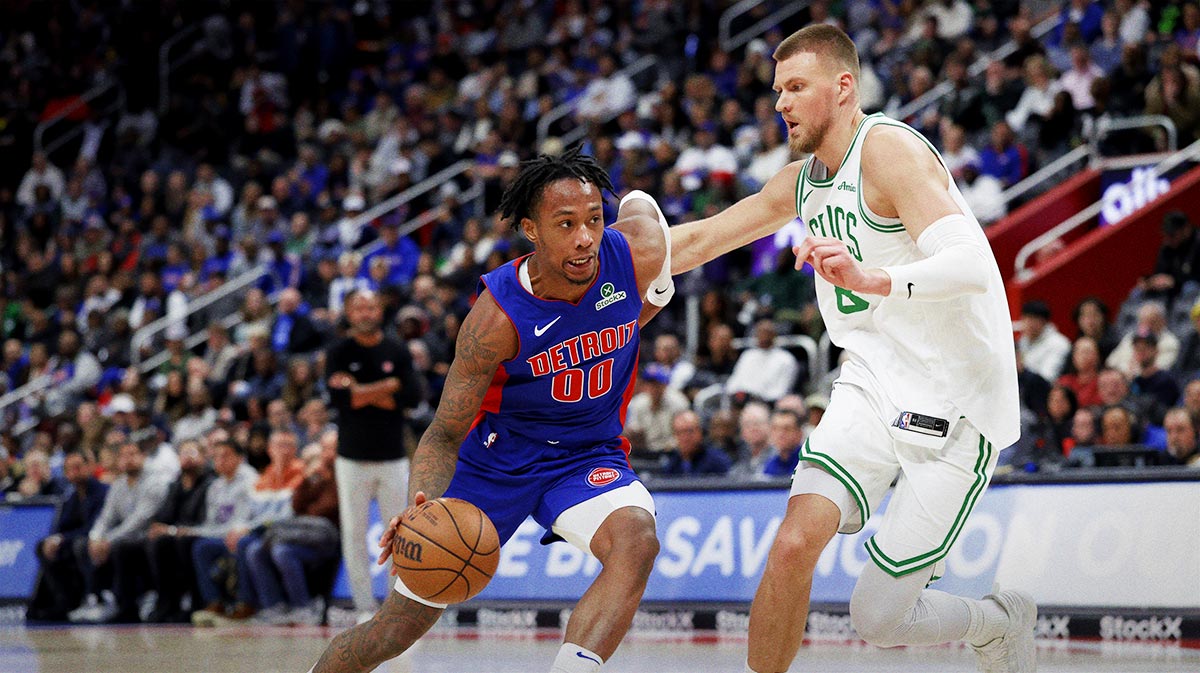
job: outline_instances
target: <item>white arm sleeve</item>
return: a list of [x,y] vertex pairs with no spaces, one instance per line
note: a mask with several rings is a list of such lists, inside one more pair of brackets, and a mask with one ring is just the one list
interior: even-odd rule
[[916,241],[918,248],[927,255],[926,259],[903,265],[882,268],[892,278],[891,296],[917,301],[941,301],[971,294],[983,294],[988,288],[989,270],[994,264],[987,248],[986,238],[980,235],[978,226],[962,214],[952,214],[939,219],[923,231]]
[[655,306],[663,307],[668,304],[674,293],[674,286],[670,271],[671,267],[671,235],[664,215],[653,197],[641,190],[634,190],[622,198],[619,207],[631,200],[638,198],[648,201],[655,209],[665,240],[665,254],[662,268],[659,274],[650,284],[645,299]]

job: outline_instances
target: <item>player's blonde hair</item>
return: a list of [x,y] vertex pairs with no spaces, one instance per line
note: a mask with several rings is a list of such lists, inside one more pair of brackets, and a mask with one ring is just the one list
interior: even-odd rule
[[795,32],[780,42],[773,54],[773,58],[779,63],[801,52],[812,52],[823,58],[829,59],[838,67],[850,72],[857,82],[860,74],[860,66],[856,47],[847,34],[838,27],[825,24],[812,24]]

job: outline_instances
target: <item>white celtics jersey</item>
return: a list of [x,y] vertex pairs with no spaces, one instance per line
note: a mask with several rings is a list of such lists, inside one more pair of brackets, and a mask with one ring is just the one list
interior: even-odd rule
[[[860,295],[835,286],[816,275],[816,290],[820,310],[832,341],[850,355],[839,380],[880,391],[895,407],[880,411],[889,426],[903,427],[909,420],[905,413],[948,420],[951,429],[960,417],[967,417],[995,447],[1009,447],[1019,436],[1019,407],[1012,328],[1002,280],[993,256],[987,292],[944,301],[911,301],[902,296]],[[838,171],[831,176],[814,155],[805,162],[797,186],[797,210],[809,234],[839,238],[865,268],[902,265],[926,258],[899,220],[873,214],[862,197],[861,151],[871,127],[888,124],[909,130],[928,143],[918,132],[899,122],[875,113],[861,123]],[[967,218],[976,221],[949,174],[947,188]],[[892,435],[906,439],[913,434],[896,432]],[[980,227],[979,238],[991,250]]]

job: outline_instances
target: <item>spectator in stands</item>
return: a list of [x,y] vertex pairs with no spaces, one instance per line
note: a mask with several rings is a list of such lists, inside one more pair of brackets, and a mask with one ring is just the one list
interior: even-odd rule
[[1005,120],[1014,132],[1024,138],[1036,137],[1036,126],[1048,117],[1052,109],[1054,96],[1060,89],[1060,85],[1053,77],[1052,67],[1043,56],[1035,55],[1025,61],[1023,68],[1025,83],[1025,88],[1015,107],[1006,114]]
[[337,489],[334,474],[336,454],[336,443],[324,445],[313,444],[306,448],[304,478],[293,491],[292,508],[295,516],[275,522],[263,536],[271,565],[252,565],[250,569],[257,589],[266,607],[260,613],[261,620],[268,623],[317,625],[322,621],[324,606],[323,599],[312,597],[308,587],[307,574],[316,567],[339,557],[338,508]]
[[322,347],[323,337],[304,309],[300,292],[294,288],[290,287],[280,291],[278,308],[272,329],[272,347],[277,353],[284,354],[307,353]]
[[1029,448],[1023,454],[1014,458],[1010,463],[1019,466],[1031,463],[1039,470],[1053,466],[1057,467],[1064,462],[1072,444],[1071,434],[1073,421],[1079,405],[1071,389],[1061,385],[1053,386],[1048,394],[1045,417],[1037,420],[1030,437],[1024,439]]
[[1093,61],[1088,46],[1082,43],[1074,43],[1069,47],[1070,61],[1070,67],[1061,74],[1057,82],[1060,89],[1069,93],[1076,109],[1080,111],[1086,111],[1091,109],[1094,103],[1091,92],[1092,85],[1095,80],[1104,76],[1105,71]]
[[1152,275],[1139,280],[1138,287],[1145,297],[1162,301],[1170,306],[1182,291],[1188,290],[1190,294],[1200,290],[1200,241],[1195,226],[1184,212],[1175,209],[1165,215],[1161,224],[1163,241],[1159,249]]
[[[1200,77],[1188,75],[1184,64],[1170,65],[1166,55],[1172,51],[1168,48],[1164,53],[1161,63],[1161,69],[1145,88],[1145,113],[1152,115],[1167,115],[1177,128],[1179,146],[1190,145],[1197,137],[1197,133],[1200,129]],[[1177,54],[1173,59],[1178,62],[1180,58]],[[1194,72],[1196,67],[1190,66]]]
[[29,449],[21,460],[21,471],[20,476],[9,488],[4,497],[9,501],[40,497],[56,497],[62,495],[65,490],[64,484],[52,476],[49,461],[49,456],[42,450]]
[[1115,11],[1109,10],[1104,13],[1101,20],[1101,33],[1089,48],[1091,60],[1096,64],[1105,75],[1112,73],[1121,63],[1123,42],[1119,33],[1120,20]]
[[991,175],[981,173],[980,159],[976,158],[963,165],[956,179],[956,183],[969,207],[980,223],[985,226],[992,224],[1001,219],[1007,214],[1007,205],[1003,194],[1004,186],[1000,179]]
[[1119,338],[1109,321],[1109,310],[1107,305],[1097,297],[1086,297],[1078,303],[1073,311],[1073,320],[1079,335],[1091,337],[1096,343],[1099,349],[1101,361],[1106,360],[1118,343]]
[[1025,367],[1037,374],[1047,381],[1056,381],[1071,350],[1071,342],[1058,331],[1057,327],[1051,322],[1051,313],[1048,304],[1040,300],[1031,300],[1023,304],[1021,312],[1022,328],[1018,346],[1023,358]]
[[386,259],[389,263],[385,283],[389,286],[399,287],[408,285],[416,274],[417,262],[421,251],[410,238],[399,234],[401,222],[398,214],[385,216],[381,231],[382,246],[364,257],[359,277],[368,277],[373,259]]
[[1064,36],[1064,29],[1070,24],[1078,25],[1083,41],[1090,43],[1100,34],[1102,17],[1104,9],[1101,3],[1095,0],[1072,0],[1064,4],[1061,10],[1058,23],[1052,31],[1049,37],[1050,44],[1059,44],[1063,42]]
[[[799,374],[799,364],[793,355],[775,344],[777,333],[772,321],[764,319],[755,323],[754,330],[755,346],[746,349],[739,357],[732,374],[726,384],[726,393],[738,397],[747,397],[769,402],[774,402],[791,390]],[[771,376],[764,376],[763,372],[770,372]]]
[[1128,379],[1138,374],[1134,358],[1132,338],[1138,334],[1153,334],[1158,340],[1157,366],[1162,369],[1171,369],[1178,357],[1180,346],[1179,340],[1167,329],[1166,308],[1160,301],[1147,301],[1137,308],[1137,319],[1135,329],[1125,334],[1106,360],[1106,366],[1120,370]]
[[[84,570],[85,583],[89,591],[87,603],[71,615],[72,621],[109,622],[139,622],[137,601],[144,576],[143,548],[151,519],[164,500],[170,482],[144,470],[145,454],[137,442],[125,440],[118,449],[118,467],[123,477],[114,480],[106,496],[104,505],[88,535],[88,556],[90,563]],[[110,567],[113,579],[112,594],[104,593],[103,605],[97,595],[96,571],[106,565]]]
[[18,205],[28,208],[34,207],[35,201],[35,194],[38,187],[45,187],[48,191],[47,197],[54,201],[60,200],[65,188],[65,179],[62,171],[56,166],[48,161],[46,154],[42,152],[35,152],[32,157],[31,166],[22,179],[17,189],[15,200]]
[[1200,467],[1200,451],[1198,451],[1196,426],[1192,417],[1188,410],[1182,407],[1176,407],[1169,410],[1164,416],[1164,426],[1167,438],[1167,451],[1171,463],[1192,467]]
[[1026,174],[1027,150],[1018,143],[1009,125],[1003,121],[998,121],[992,126],[991,142],[980,151],[980,174],[992,176],[1000,180],[1004,187],[1010,187],[1020,181]]
[[1072,346],[1070,363],[1066,372],[1058,378],[1057,383],[1071,391],[1079,406],[1092,406],[1100,403],[1098,384],[1100,365],[1100,355],[1098,346],[1092,337],[1084,335],[1076,339]]
[[1071,447],[1091,447],[1097,443],[1099,435],[1098,430],[1097,407],[1080,407],[1072,418],[1071,429]]
[[69,485],[51,534],[38,543],[36,554],[42,565],[40,585],[28,615],[30,619],[57,621],[65,620],[69,612],[78,606],[84,594],[81,569],[88,563],[86,547],[88,534],[102,510],[109,486],[98,481],[93,475],[94,466],[86,452],[71,452],[64,458],[64,475]]
[[182,441],[179,446],[180,474],[168,489],[164,501],[151,520],[145,547],[150,574],[157,593],[157,603],[147,622],[187,622],[187,614],[182,611],[181,600],[185,594],[190,594],[194,603],[201,601],[192,560],[192,548],[197,538],[193,535],[182,534],[181,530],[202,525],[206,517],[206,501],[207,489],[214,476],[208,469],[199,442],[193,439]]
[[1178,359],[1173,367],[1173,371],[1178,381],[1188,381],[1195,377],[1200,371],[1200,299],[1190,307],[1189,314],[1191,322],[1191,328],[1181,341],[1180,352]]
[[671,422],[672,434],[675,448],[666,455],[666,461],[661,471],[666,476],[697,476],[706,475],[721,476],[726,474],[733,463],[725,452],[705,441],[703,429],[699,417],[688,408],[675,414]]
[[654,339],[654,362],[662,366],[662,368],[669,372],[670,379],[668,383],[669,388],[682,391],[694,375],[696,370],[695,366],[683,357],[678,338],[673,334],[662,334]]
[[772,455],[770,440],[770,409],[762,402],[749,402],[741,411],[739,418],[739,427],[740,443],[738,448],[736,461],[730,472],[730,476],[745,479],[755,478],[763,475],[763,468]]
[[763,467],[763,474],[769,477],[790,477],[798,466],[800,450],[805,440],[803,429],[804,420],[792,409],[778,409],[771,415],[770,426],[770,436],[773,453]]
[[982,88],[971,81],[968,76],[968,61],[959,55],[952,55],[946,61],[943,72],[943,77],[953,87],[948,95],[944,97],[939,105],[940,117],[961,128],[967,132],[973,134],[983,128],[985,124],[983,105]]
[[195,571],[200,600],[196,604],[205,606],[192,614],[192,623],[198,625],[213,625],[216,617],[225,613],[225,601],[216,577],[219,559],[230,559],[232,550],[226,547],[226,536],[241,522],[248,519],[249,499],[256,476],[252,470],[243,470],[243,450],[230,440],[220,440],[213,444],[213,465],[216,473],[207,490],[204,522],[200,525],[178,528],[178,535],[196,538],[192,547],[192,561]]
[[685,394],[670,386],[671,377],[670,371],[660,363],[652,362],[644,368],[641,375],[642,391],[634,395],[629,404],[624,432],[636,454],[648,454],[660,457],[673,448],[672,429],[672,421],[678,413],[691,408]]
[[1108,446],[1120,446],[1132,444],[1136,442],[1140,432],[1138,419],[1134,412],[1125,406],[1115,405],[1104,408],[1101,418],[1101,433],[1097,443]]
[[1165,409],[1172,407],[1178,402],[1180,390],[1173,376],[1159,367],[1156,362],[1158,354],[1158,337],[1150,332],[1140,332],[1133,337],[1133,361],[1138,373],[1130,382],[1130,394],[1141,400],[1141,407],[1149,412],[1148,421],[1156,423],[1160,420]]

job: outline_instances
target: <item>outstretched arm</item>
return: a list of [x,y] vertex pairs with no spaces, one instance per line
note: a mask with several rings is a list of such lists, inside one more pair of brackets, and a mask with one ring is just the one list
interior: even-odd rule
[[777,231],[797,216],[796,201],[796,185],[803,162],[794,162],[772,177],[759,193],[749,196],[716,215],[705,219],[678,225],[671,228],[672,244],[672,274],[677,275],[697,267],[724,254]]

